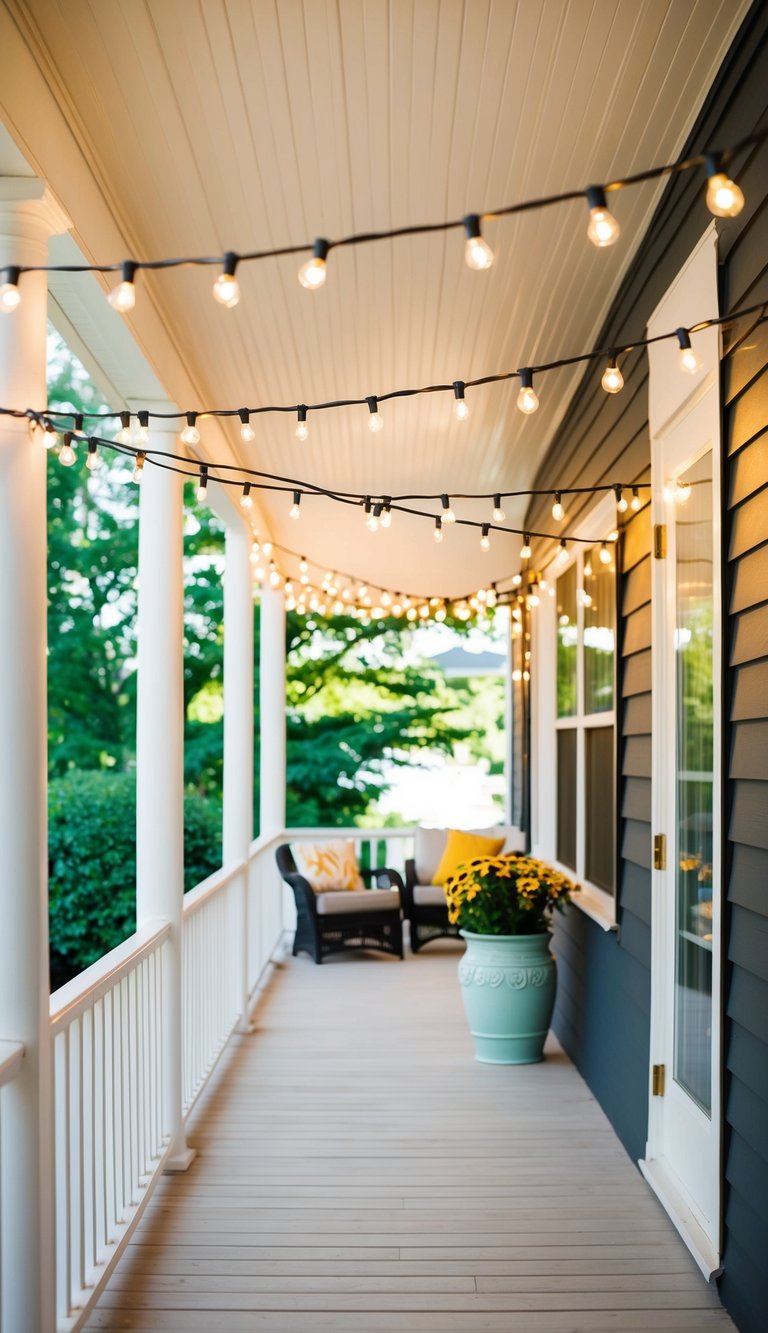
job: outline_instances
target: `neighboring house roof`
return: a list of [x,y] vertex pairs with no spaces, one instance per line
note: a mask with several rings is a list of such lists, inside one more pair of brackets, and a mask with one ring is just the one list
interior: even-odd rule
[[503,675],[505,668],[505,654],[489,651],[469,652],[460,646],[436,655],[430,660],[448,676],[461,677],[483,675]]

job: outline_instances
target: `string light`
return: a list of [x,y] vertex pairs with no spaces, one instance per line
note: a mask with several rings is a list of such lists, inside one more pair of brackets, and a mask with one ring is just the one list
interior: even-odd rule
[[62,445],[58,457],[58,461],[65,467],[72,466],[76,460],[76,455],[71,443],[74,435],[70,432],[66,432],[63,437]]
[[713,215],[725,218],[735,217],[742,211],[745,201],[741,189],[722,170],[720,156],[711,153],[704,159],[708,178],[706,194],[706,205]]
[[492,521],[495,523],[502,523],[506,520],[506,515],[501,503],[501,495],[498,493],[494,495],[494,507],[492,515]]
[[91,472],[97,471],[101,464],[96,441],[91,439],[88,444],[88,453],[86,461],[86,467]]
[[441,518],[444,523],[452,524],[456,522],[456,517],[454,512],[451,507],[449,497],[446,493],[440,496],[443,510]]
[[621,391],[624,386],[624,379],[621,371],[617,364],[615,356],[611,356],[607,366],[603,373],[601,381],[602,388],[609,394],[615,394]]
[[300,574],[306,575],[308,571],[308,563],[305,557],[303,555],[300,560],[299,564]]
[[622,514],[626,512],[629,506],[626,498],[624,497],[621,486],[617,485],[614,489],[616,501],[616,508],[618,513]]
[[[205,503],[207,500],[208,474],[208,467],[204,465],[200,467],[199,481],[196,493],[196,498],[199,503]],[[265,551],[266,554],[266,546]]]
[[43,431],[43,444],[47,450],[54,449],[58,441],[58,434],[50,422],[46,422]]
[[380,525],[382,529],[387,529],[391,528],[392,518],[391,501],[385,499],[383,510],[380,519]]
[[639,511],[642,506],[642,501],[639,494],[639,490],[637,486],[632,486],[632,498],[630,503],[630,507],[633,512]]
[[364,504],[364,508],[366,516],[366,526],[368,530],[374,533],[378,530],[379,522],[378,516],[372,507],[372,503],[370,497],[366,497]]
[[494,254],[487,242],[482,238],[479,214],[469,214],[464,218],[465,238],[465,263],[472,269],[478,271],[487,270],[493,264]]
[[282,581],[281,576],[273,561],[270,564],[269,581],[270,585],[274,590],[280,587]]
[[135,277],[138,267],[138,263],[128,260],[121,264],[121,282],[108,293],[107,300],[111,307],[119,313],[125,314],[134,308],[136,299]]
[[196,426],[197,416],[197,412],[186,412],[186,425],[181,432],[180,437],[181,441],[189,445],[196,445],[200,443],[200,433]]
[[559,547],[556,558],[556,564],[562,566],[567,563],[569,557],[568,554],[566,539],[564,537],[560,539]]
[[611,560],[611,554],[605,541],[600,544],[599,555],[600,562],[606,565],[610,564]]
[[516,573],[511,577],[511,582],[513,587],[519,587],[522,582],[522,576],[520,573]]
[[463,421],[467,419],[469,415],[469,407],[465,400],[465,386],[464,381],[453,381],[453,389],[455,398],[454,411],[456,420]]
[[525,533],[523,544],[520,551],[520,558],[524,560],[531,559],[532,551],[530,544],[530,538],[528,533]]
[[480,545],[481,550],[485,552],[489,551],[490,547],[489,528],[489,524],[483,524],[481,532]]
[[243,490],[240,499],[240,506],[245,510],[251,510],[253,506],[253,499],[250,493],[251,489],[250,483],[244,483]]
[[297,417],[296,438],[303,442],[307,440],[309,432],[307,421],[307,409],[306,405],[299,405],[297,409]]
[[303,287],[310,290],[316,290],[325,283],[327,275],[326,259],[330,248],[329,242],[322,238],[317,238],[314,243],[312,258],[300,267],[298,274],[299,280]]
[[135,458],[135,464],[132,476],[133,483],[141,484],[146,457],[146,456],[143,452],[139,451]]
[[240,299],[240,290],[238,281],[235,275],[239,257],[233,252],[227,252],[224,257],[224,264],[222,273],[217,277],[213,285],[213,295],[216,301],[227,308],[232,308],[237,305]]
[[435,524],[433,536],[436,543],[440,544],[443,540],[442,520],[439,516],[435,518]]
[[18,266],[7,266],[0,273],[0,310],[6,313],[13,313],[18,307],[22,299],[18,284],[21,270]]
[[120,416],[121,428],[116,437],[117,442],[123,444],[128,444],[132,441],[131,419],[131,415],[129,411],[121,411]]
[[289,514],[289,518],[293,520],[298,520],[301,516],[301,510],[300,508],[302,495],[300,491],[294,489],[293,494],[293,502]]
[[561,492],[557,491],[555,494],[554,502],[551,509],[552,516],[555,521],[560,522],[565,518],[565,512],[561,497]]
[[690,337],[687,329],[680,327],[675,332],[679,345],[678,358],[680,368],[686,372],[692,374],[696,373],[701,367],[700,359],[692,347]]
[[614,244],[620,235],[620,228],[618,222],[608,209],[604,187],[598,186],[591,186],[585,191],[587,203],[589,210],[589,221],[587,231],[588,238],[599,248],[604,248]]
[[240,432],[241,440],[245,443],[251,443],[255,438],[255,432],[253,428],[250,424],[250,413],[248,409],[243,408],[238,410],[238,415],[241,423]]
[[369,410],[369,417],[368,422],[369,428],[372,433],[379,433],[383,428],[384,423],[382,417],[378,410],[378,401],[376,396],[370,396],[366,399]]
[[519,371],[520,387],[517,397],[517,407],[524,415],[530,415],[539,408],[539,399],[533,387],[533,372],[531,368],[524,368]]

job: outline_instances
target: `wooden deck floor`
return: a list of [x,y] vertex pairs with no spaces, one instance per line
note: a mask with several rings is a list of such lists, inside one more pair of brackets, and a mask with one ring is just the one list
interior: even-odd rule
[[186,1175],[164,1178],[87,1328],[110,1329],[355,1333],[366,1330],[532,1333],[730,1329],[734,1328],[577,1073],[553,1040],[542,1065],[517,1068],[481,1066],[473,1060],[456,978],[457,947],[446,942],[402,962],[372,955],[331,960],[319,968],[302,957],[281,968],[259,1012],[254,1036],[235,1038],[192,1119],[189,1136],[199,1155]]

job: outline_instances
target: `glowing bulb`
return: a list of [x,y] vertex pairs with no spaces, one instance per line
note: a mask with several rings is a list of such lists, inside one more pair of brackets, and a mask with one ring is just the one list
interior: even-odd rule
[[64,466],[72,466],[76,460],[76,454],[71,444],[72,436],[68,431],[63,438],[63,443],[58,456],[58,461]]
[[44,429],[43,436],[43,443],[48,451],[56,446],[58,439],[57,433],[49,421],[47,422]]
[[615,358],[611,358],[602,376],[601,383],[606,393],[613,394],[620,392],[624,385],[624,379],[621,371],[616,362]]
[[141,484],[143,473],[146,457],[144,453],[140,452],[136,455],[132,479],[137,484]]
[[301,515],[301,511],[300,507],[301,501],[301,492],[297,491],[293,491],[293,502],[290,510],[289,511],[289,518],[293,520],[298,520]]
[[330,247],[327,241],[319,238],[315,241],[312,258],[302,265],[298,273],[300,283],[305,289],[316,290],[325,283],[327,274],[326,265],[326,258]]
[[240,288],[235,274],[238,258],[234,253],[228,252],[224,257],[224,267],[222,272],[216,279],[213,285],[213,295],[216,301],[228,308],[233,308],[240,300]]
[[615,489],[616,505],[617,512],[621,514],[625,513],[629,509],[629,504],[620,487],[616,485]]
[[514,587],[519,587],[522,581],[522,577],[520,573],[516,573],[511,577],[511,582]]
[[379,433],[383,428],[384,424],[383,419],[378,410],[378,404],[376,396],[366,398],[369,409],[369,417],[368,422],[369,428],[372,433]]
[[248,510],[252,509],[253,505],[253,499],[250,493],[251,489],[251,483],[244,483],[243,490],[240,500],[240,504],[243,509]]
[[611,563],[611,554],[605,542],[600,545],[599,556],[600,562],[606,565]]
[[272,542],[268,541],[262,544],[262,552],[265,558],[269,558],[271,555],[273,550],[273,546]]
[[434,617],[437,622],[441,622],[445,621],[447,613],[445,607],[441,605],[435,612],[435,616]]
[[240,432],[241,440],[245,443],[251,443],[255,438],[255,432],[250,424],[250,412],[246,409],[240,409],[238,413],[241,424]]
[[706,167],[708,174],[708,181],[706,195],[706,204],[711,213],[719,217],[733,217],[738,215],[744,207],[744,196],[740,188],[721,170],[715,156],[708,156],[706,160]]
[[301,574],[306,574],[308,570],[308,564],[305,558],[302,557],[299,564],[299,569]]
[[524,534],[524,541],[520,551],[520,558],[524,560],[530,559],[532,552],[530,544],[530,540],[528,534]]
[[440,544],[443,540],[442,520],[439,516],[435,520],[435,526],[433,536],[436,543]]
[[586,192],[586,196],[589,209],[589,221],[587,231],[588,238],[600,249],[614,244],[620,235],[620,226],[608,209],[605,193],[602,187],[589,187]]
[[675,484],[675,491],[674,498],[677,503],[684,504],[689,500],[692,488],[690,484],[683,483],[678,479]]
[[529,368],[522,368],[519,373],[521,386],[517,396],[517,407],[522,413],[529,415],[536,411],[539,405],[539,399],[533,387],[533,374]]
[[392,598],[390,592],[384,591],[381,596],[381,600],[382,606],[389,607],[392,602]]
[[380,519],[380,524],[381,528],[386,529],[390,528],[392,520],[391,508],[385,506]]
[[270,569],[269,580],[270,586],[274,589],[279,588],[281,581],[281,577],[279,572],[273,564]]
[[200,472],[200,476],[196,494],[197,501],[204,504],[207,500],[207,495],[208,475],[207,468],[203,467]]
[[296,438],[304,442],[308,437],[309,431],[306,419],[307,417],[307,409],[305,405],[300,405],[297,410],[297,417]]
[[200,433],[196,426],[197,413],[189,412],[185,415],[187,424],[181,432],[180,437],[181,441],[190,445],[197,445],[200,441]]
[[469,415],[469,409],[465,399],[465,384],[461,381],[455,381],[453,384],[455,398],[454,407],[455,416],[457,421],[462,421],[467,419]]
[[638,487],[632,487],[632,498],[630,503],[630,507],[633,512],[637,512],[642,506],[642,501],[639,495]]
[[122,264],[121,270],[122,280],[107,296],[108,304],[119,313],[126,313],[135,307],[136,293],[134,280],[136,271],[138,266],[129,260]]
[[565,538],[562,538],[559,545],[559,548],[556,559],[556,564],[561,566],[567,562],[568,558],[567,544]]
[[441,496],[441,501],[443,508],[443,512],[441,516],[443,523],[455,524],[456,518],[455,514],[450,505],[449,497],[446,495]]
[[95,441],[89,441],[88,450],[88,455],[86,461],[86,467],[89,471],[93,472],[98,470],[101,464],[101,460],[97,450],[97,446]]
[[410,621],[414,621],[417,617],[418,614],[416,608],[410,607],[406,613],[407,619]]
[[20,275],[20,270],[18,266],[7,266],[0,274],[2,281],[0,288],[0,310],[6,313],[13,313],[18,307],[21,301],[21,294],[18,287],[18,283]]
[[482,551],[487,552],[490,548],[489,525],[485,524],[482,527],[482,533],[480,541],[480,547]]
[[134,432],[134,440],[140,444],[147,444],[149,437],[149,414],[145,409],[138,412],[137,425]]
[[701,368],[701,361],[691,345],[690,337],[687,330],[679,327],[676,331],[679,346],[678,359],[680,368],[686,372],[692,374],[696,373]]
[[494,496],[494,507],[492,515],[492,519],[494,523],[502,523],[506,520],[506,515],[501,503],[501,497],[499,493]]
[[561,501],[561,492],[556,492],[554,501],[551,512],[554,520],[560,522],[565,518],[565,511]]
[[494,258],[493,252],[481,234],[479,214],[470,214],[465,217],[464,222],[466,236],[465,247],[465,261],[468,267],[476,271],[482,271],[488,269],[492,265]]

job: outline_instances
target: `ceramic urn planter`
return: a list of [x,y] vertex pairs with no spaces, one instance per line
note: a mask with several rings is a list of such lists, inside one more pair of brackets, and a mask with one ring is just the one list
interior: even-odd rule
[[484,1063],[516,1064],[533,1063],[543,1060],[543,1048],[554,1008],[556,981],[555,959],[550,952],[550,932],[534,935],[484,935],[461,930],[468,947],[459,965],[459,977],[465,1009],[475,1043],[476,1059]]

